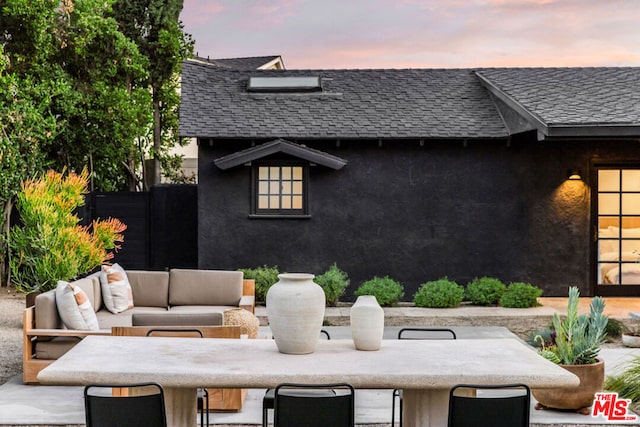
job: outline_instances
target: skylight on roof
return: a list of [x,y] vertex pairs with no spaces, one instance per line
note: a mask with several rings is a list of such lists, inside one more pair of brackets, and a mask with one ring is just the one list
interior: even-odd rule
[[247,88],[248,91],[257,92],[305,92],[322,91],[321,80],[319,76],[301,76],[299,77],[250,77]]

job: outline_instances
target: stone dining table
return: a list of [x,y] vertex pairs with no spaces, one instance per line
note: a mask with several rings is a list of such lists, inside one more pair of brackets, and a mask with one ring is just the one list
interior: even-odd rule
[[202,339],[90,336],[85,338],[68,352],[39,373],[38,380],[44,384],[66,385],[109,384],[120,385],[152,381],[160,383],[165,390],[165,402],[169,426],[197,426],[196,393],[198,387],[227,388],[271,388],[283,382],[304,383],[324,383],[347,382],[360,389],[403,389],[403,422],[406,427],[447,426],[448,392],[452,386],[461,383],[484,384],[524,383],[533,388],[570,387],[579,385],[578,378],[566,370],[546,360],[517,339],[431,340],[384,340],[379,351],[358,351],[351,340],[320,340],[315,352],[307,355],[280,354],[273,339]]

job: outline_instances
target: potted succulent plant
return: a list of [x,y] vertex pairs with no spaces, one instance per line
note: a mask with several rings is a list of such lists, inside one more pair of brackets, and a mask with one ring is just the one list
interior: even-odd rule
[[575,287],[570,287],[566,317],[562,320],[556,312],[553,318],[554,339],[550,345],[543,344],[540,354],[549,360],[560,365],[580,378],[580,384],[577,388],[565,389],[538,389],[531,391],[538,402],[536,409],[549,408],[572,410],[587,414],[594,398],[595,393],[602,390],[604,379],[604,361],[598,358],[601,345],[605,342],[608,319],[603,313],[606,302],[600,297],[594,297],[591,302],[589,314],[578,315],[579,290]]

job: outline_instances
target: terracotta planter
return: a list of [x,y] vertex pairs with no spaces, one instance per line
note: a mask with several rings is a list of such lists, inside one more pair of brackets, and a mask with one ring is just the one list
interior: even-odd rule
[[269,324],[279,351],[288,354],[306,354],[314,352],[320,335],[325,311],[325,297],[324,290],[313,281],[314,275],[301,273],[278,274],[279,281],[269,288],[266,297],[266,307]]
[[636,335],[624,334],[622,334],[622,342],[625,346],[635,348],[639,348],[640,346],[640,336]]
[[[540,389],[536,389],[532,390],[532,394],[542,407],[547,408],[569,410],[573,410],[588,414],[588,408],[592,405],[596,392],[602,391],[604,379],[604,360],[598,359],[598,363],[583,365],[560,365],[580,378],[580,385],[574,388]],[[541,409],[537,405],[536,409]]]

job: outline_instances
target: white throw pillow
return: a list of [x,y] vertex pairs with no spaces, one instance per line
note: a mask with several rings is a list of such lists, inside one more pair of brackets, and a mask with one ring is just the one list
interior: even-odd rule
[[123,268],[116,263],[111,266],[103,266],[104,274],[100,276],[101,287],[104,304],[109,311],[115,314],[119,313],[133,307],[133,301],[132,290],[126,274]]
[[56,290],[56,304],[60,317],[67,328],[75,330],[99,330],[99,326],[96,314],[86,293],[79,287],[63,281],[59,281]]

